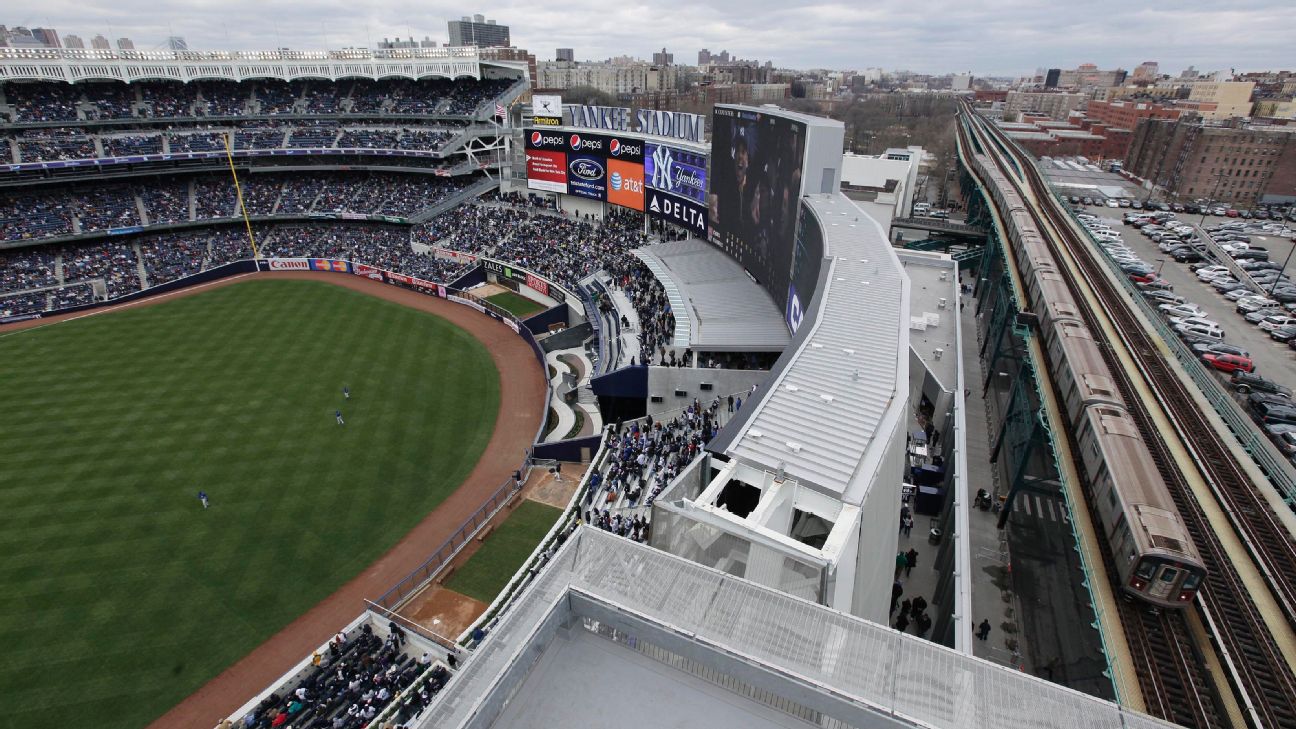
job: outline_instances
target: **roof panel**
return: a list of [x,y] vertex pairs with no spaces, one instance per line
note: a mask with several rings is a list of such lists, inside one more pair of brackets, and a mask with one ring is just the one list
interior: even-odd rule
[[753,411],[725,453],[775,471],[781,467],[788,476],[841,498],[872,444],[886,411],[896,402],[897,383],[908,356],[907,277],[882,228],[869,215],[842,194],[807,196],[806,203],[823,228],[828,270],[815,320],[802,324],[812,329],[792,356],[774,373],[768,390],[759,395]]

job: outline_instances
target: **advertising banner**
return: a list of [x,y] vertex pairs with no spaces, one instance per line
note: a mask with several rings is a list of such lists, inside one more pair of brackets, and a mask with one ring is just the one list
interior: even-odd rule
[[269,269],[273,271],[294,271],[311,270],[310,260],[302,258],[270,258],[268,261]]
[[647,212],[654,217],[689,230],[691,235],[705,239],[708,231],[708,210],[706,206],[688,199],[664,193],[651,187],[646,188]]
[[601,156],[629,162],[642,163],[645,152],[645,143],[641,140],[623,136],[585,132],[563,132],[555,130],[527,129],[524,134],[526,150],[558,151],[570,154],[581,154]]
[[382,280],[382,273],[380,269],[364,264],[352,264],[352,273],[356,275],[366,277],[377,280]]
[[549,287],[548,282],[533,274],[527,272],[525,281],[525,285],[542,294],[547,296],[549,293]]
[[647,187],[688,199],[700,205],[706,205],[707,184],[706,155],[667,146],[647,143],[644,161],[644,170]]
[[346,273],[350,270],[348,261],[312,258],[308,259],[310,263],[310,270],[338,272]]
[[607,202],[640,211],[644,211],[644,168],[642,164],[632,163],[610,158],[607,158]]
[[532,95],[532,111],[534,123],[538,126],[561,126],[563,122],[563,104],[561,95]]
[[434,258],[452,261],[465,264],[474,264],[478,261],[476,255],[434,246],[433,251]]
[[572,194],[596,200],[605,200],[607,196],[606,173],[604,157],[581,154],[571,154],[568,158],[568,191]]
[[414,282],[411,276],[406,275],[393,272],[388,272],[387,275],[388,280],[392,282],[410,285]]
[[550,192],[567,193],[566,157],[565,153],[540,150],[529,150],[526,153],[528,188]]

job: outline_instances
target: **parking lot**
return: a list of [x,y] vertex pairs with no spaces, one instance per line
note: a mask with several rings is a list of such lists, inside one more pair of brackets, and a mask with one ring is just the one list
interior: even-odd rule
[[[1133,227],[1124,225],[1121,220],[1130,209],[1087,207],[1085,212],[1110,219],[1111,228],[1121,234],[1125,245],[1134,250],[1139,257],[1160,270],[1160,276],[1173,285],[1173,291],[1207,312],[1209,317],[1226,330],[1225,342],[1248,349],[1256,366],[1256,373],[1290,387],[1296,385],[1296,353],[1285,344],[1273,341],[1266,332],[1246,321],[1236,311],[1236,304],[1215,291],[1208,283],[1200,281],[1186,263],[1179,263],[1160,251],[1156,244]],[[1277,237],[1252,235],[1252,242],[1267,249],[1271,260],[1281,265],[1296,245],[1293,241]],[[1201,227],[1208,227],[1237,219],[1207,216]],[[1202,216],[1179,214],[1177,219],[1196,225]],[[1288,273],[1296,273],[1296,256],[1288,267]]]

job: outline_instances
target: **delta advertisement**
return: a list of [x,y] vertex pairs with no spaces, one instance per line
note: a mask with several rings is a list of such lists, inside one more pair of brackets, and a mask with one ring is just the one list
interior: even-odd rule
[[645,190],[647,203],[646,210],[653,217],[686,229],[694,236],[705,239],[708,231],[708,210],[706,206],[681,197],[668,194],[648,186]]

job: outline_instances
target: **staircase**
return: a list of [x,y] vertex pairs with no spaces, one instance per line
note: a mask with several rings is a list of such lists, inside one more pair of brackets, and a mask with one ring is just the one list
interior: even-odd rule
[[131,245],[136,256],[138,273],[141,285],[141,289],[146,289],[150,287],[148,279],[147,273],[142,254],[138,241],[134,241]]

